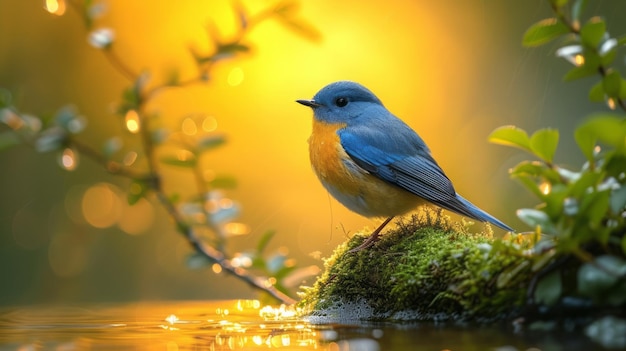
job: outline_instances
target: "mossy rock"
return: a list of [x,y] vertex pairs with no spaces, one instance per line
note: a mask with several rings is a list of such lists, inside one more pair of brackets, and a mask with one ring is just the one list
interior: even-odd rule
[[377,320],[494,321],[515,316],[524,305],[528,285],[532,278],[532,256],[525,254],[532,245],[528,235],[517,235],[495,240],[489,227],[482,233],[470,233],[464,224],[453,224],[439,211],[426,210],[396,224],[396,228],[384,233],[376,244],[369,248],[354,252],[349,251],[360,245],[369,233],[355,235],[337,248],[325,262],[325,270],[312,287],[304,288],[300,305],[313,321],[328,322],[343,320]]

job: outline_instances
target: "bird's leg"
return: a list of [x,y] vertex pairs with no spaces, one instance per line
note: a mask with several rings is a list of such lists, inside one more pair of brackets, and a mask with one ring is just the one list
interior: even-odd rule
[[379,237],[380,233],[385,226],[395,217],[393,216],[392,216],[388,218],[374,231],[372,233],[364,242],[355,248],[352,249],[348,252],[352,253],[357,252],[370,247],[377,241],[379,240]]

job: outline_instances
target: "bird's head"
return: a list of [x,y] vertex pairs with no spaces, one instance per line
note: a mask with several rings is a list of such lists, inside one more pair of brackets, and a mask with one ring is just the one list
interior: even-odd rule
[[374,108],[383,108],[381,101],[370,91],[363,86],[357,83],[349,81],[339,81],[328,85],[323,88],[310,100],[295,100],[299,103],[312,108],[314,112],[314,118],[320,121],[331,123],[345,123],[349,124],[360,116],[369,109]]

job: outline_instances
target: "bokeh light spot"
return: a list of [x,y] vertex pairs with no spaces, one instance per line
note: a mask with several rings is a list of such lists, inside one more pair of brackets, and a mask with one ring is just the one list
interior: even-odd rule
[[232,68],[228,75],[227,81],[230,86],[237,86],[241,84],[243,82],[244,78],[244,74],[243,70],[239,67]]
[[182,149],[181,149],[177,151],[176,155],[177,159],[181,161],[185,161],[193,159],[194,156],[193,153],[188,150]]
[[89,188],[84,194],[82,201],[82,210],[83,216],[88,223],[93,226],[99,228],[106,228],[115,224],[120,218],[122,208],[120,199],[118,194],[119,190],[111,184],[105,183],[99,183]]
[[148,230],[152,225],[154,221],[154,210],[152,205],[148,200],[141,198],[138,202],[131,206],[126,206],[122,212],[118,224],[121,230],[128,234],[134,235],[141,234]]
[[62,168],[69,171],[72,171],[76,169],[78,162],[78,154],[74,152],[75,151],[71,148],[65,148],[61,153],[59,156],[59,163]]
[[64,0],[46,0],[44,6],[45,10],[52,14],[54,14],[60,16],[64,14],[66,9],[66,5]]
[[231,223],[227,223],[224,227],[225,231],[230,235],[244,235],[249,233],[251,228],[247,225],[243,223],[233,222],[229,222]]
[[209,116],[205,118],[204,119],[202,123],[202,129],[206,132],[211,132],[217,129],[217,121],[214,117],[210,116]]
[[546,195],[550,194],[552,186],[551,187],[551,183],[547,182],[542,182],[539,186],[540,191],[545,195]]
[[137,152],[133,151],[130,151],[124,156],[123,161],[122,161],[125,166],[131,166],[136,161],[138,156]]
[[64,200],[64,204],[65,212],[67,215],[74,223],[81,224],[85,223],[85,220],[82,214],[82,198],[87,188],[87,187],[81,185],[77,185],[72,187],[66,192]]
[[86,269],[89,256],[85,245],[85,241],[80,238],[80,234],[71,232],[64,229],[60,231],[53,236],[48,249],[48,258],[50,266],[56,275],[63,277],[71,277],[79,275]]
[[130,110],[126,113],[125,118],[125,123],[127,130],[134,134],[139,132],[140,130],[140,124],[139,117],[138,113],[134,110]]
[[183,120],[181,127],[183,133],[187,135],[191,136],[195,135],[198,131],[198,129],[196,123],[191,117],[188,117]]
[[215,263],[212,266],[212,271],[217,274],[221,273],[222,272],[222,268],[219,264]]
[[584,64],[585,60],[584,56],[582,54],[578,54],[574,56],[574,64],[577,66],[582,66]]

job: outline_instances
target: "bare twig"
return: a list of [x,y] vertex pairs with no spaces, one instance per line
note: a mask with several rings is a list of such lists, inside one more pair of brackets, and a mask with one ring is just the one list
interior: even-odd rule
[[[140,126],[139,131],[142,143],[143,152],[146,156],[148,165],[147,174],[140,174],[120,163],[110,160],[103,155],[87,145],[73,139],[69,141],[77,150],[105,168],[110,173],[138,180],[151,180],[146,183],[155,194],[161,204],[175,223],[178,229],[186,238],[194,250],[211,261],[217,263],[226,272],[238,278],[252,287],[265,292],[285,304],[292,304],[297,302],[287,295],[276,289],[267,277],[258,276],[243,268],[234,266],[227,257],[224,252],[213,247],[196,238],[179,211],[174,204],[163,191],[151,133],[149,116],[144,110],[147,103],[159,93],[173,87],[183,87],[200,83],[206,83],[208,70],[221,54],[219,50],[208,56],[206,62],[198,65],[198,76],[175,84],[163,84],[140,92],[136,108]],[[136,82],[141,76],[135,72],[113,51],[110,45],[101,49],[112,67],[132,83]],[[250,22],[236,34],[231,43],[236,44],[241,43],[247,33],[257,24],[272,15],[266,11],[255,17],[252,17]],[[74,1],[68,1],[71,7],[82,16],[88,28],[91,19],[86,17],[85,8]],[[208,189],[201,178],[201,174],[195,169],[194,174],[197,179],[198,191],[200,195],[204,195]],[[211,229],[216,230],[214,226],[209,225]]]

